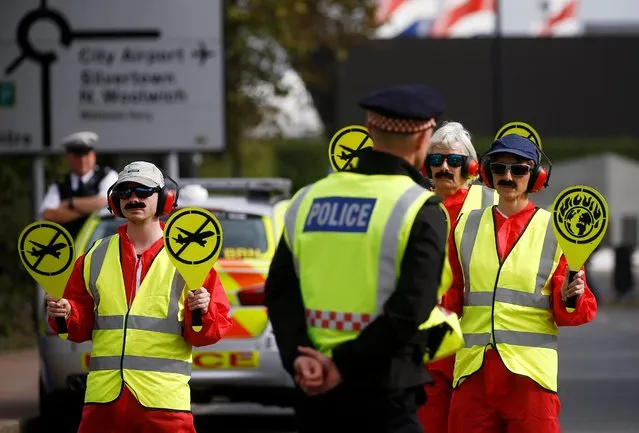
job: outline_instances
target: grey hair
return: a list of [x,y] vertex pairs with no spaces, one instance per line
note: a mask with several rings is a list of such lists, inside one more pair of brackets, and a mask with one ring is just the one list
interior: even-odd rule
[[448,149],[459,143],[462,149],[462,154],[466,155],[475,160],[478,160],[477,154],[472,143],[470,133],[465,129],[461,123],[457,122],[444,122],[442,126],[432,135],[431,142],[431,149],[438,148]]

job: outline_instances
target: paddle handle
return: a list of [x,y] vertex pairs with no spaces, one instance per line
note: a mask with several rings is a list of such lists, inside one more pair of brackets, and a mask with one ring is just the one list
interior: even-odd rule
[[57,327],[58,332],[57,332],[59,337],[63,339],[67,339],[68,333],[67,325],[66,323],[66,319],[63,317],[56,317],[55,319]]
[[192,310],[191,312],[192,318],[192,322],[191,326],[192,328],[195,332],[199,332],[202,328],[202,310],[198,308],[199,309]]
[[194,330],[199,331],[200,328],[201,330],[202,324],[202,310],[200,309],[196,309],[192,311],[192,326]]
[[[575,295],[566,299],[565,305],[567,309],[568,308],[574,309],[576,308],[577,296]],[[578,271],[569,270],[568,280],[568,284],[573,281],[574,278]]]

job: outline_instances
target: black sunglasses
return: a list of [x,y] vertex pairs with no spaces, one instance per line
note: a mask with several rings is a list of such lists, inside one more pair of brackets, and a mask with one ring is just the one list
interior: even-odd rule
[[160,188],[154,187],[137,186],[135,187],[122,187],[114,190],[114,192],[120,200],[128,200],[134,192],[137,197],[143,199],[151,196],[155,193],[160,191]]
[[532,168],[530,165],[521,163],[515,163],[511,164],[494,162],[490,164],[490,169],[492,173],[500,176],[505,174],[507,170],[514,176],[520,177],[524,176],[530,172]]
[[448,166],[453,167],[461,167],[466,157],[465,155],[455,154],[449,154],[447,155],[438,153],[434,153],[428,155],[428,165],[435,167],[441,167],[445,160]]

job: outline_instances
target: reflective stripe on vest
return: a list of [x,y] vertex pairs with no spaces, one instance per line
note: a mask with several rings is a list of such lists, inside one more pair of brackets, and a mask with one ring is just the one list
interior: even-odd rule
[[473,210],[486,208],[498,204],[498,195],[496,191],[483,185],[471,185],[468,193],[465,199],[459,214],[460,215],[468,213]]
[[[150,329],[171,334],[182,335],[183,330],[182,325],[174,318],[177,318],[179,301],[185,282],[178,272],[175,272],[171,290],[171,295],[169,303],[169,311],[166,318],[147,317],[143,316],[129,315],[127,321],[127,328],[145,330]],[[95,305],[98,306],[100,302],[100,295],[97,289],[96,284],[104,261],[108,246],[112,236],[104,239],[100,244],[95,247],[90,265],[89,288],[94,300]],[[110,316],[98,316],[96,307],[94,330],[108,330],[123,329],[125,320],[125,315]]]
[[186,411],[190,410],[190,402],[191,346],[183,337],[181,320],[185,282],[171,263],[165,250],[161,250],[155,257],[130,306],[125,295],[125,287],[119,258],[120,240],[118,234],[100,241],[86,254],[83,272],[86,286],[93,299],[95,307],[95,322],[93,332],[93,341],[85,399],[86,403],[109,403],[119,397],[124,381],[143,407]]
[[[326,311],[307,309],[306,314],[308,326],[326,329],[345,330],[359,330],[377,316],[382,310],[385,303],[395,289],[397,279],[396,262],[398,251],[398,239],[404,223],[405,214],[418,198],[424,195],[427,191],[422,187],[415,184],[406,189],[397,201],[385,226],[378,260],[377,297],[377,308],[376,313],[366,314],[359,314],[351,312],[335,311]],[[301,203],[310,189],[309,185],[302,190],[291,204],[286,217],[286,229],[289,245],[294,245],[296,233],[295,228]],[[299,264],[297,258],[293,255],[296,272],[299,278]]]
[[522,234],[503,260],[499,263],[495,235],[493,209],[474,210],[460,220],[454,235],[464,276],[464,308],[461,322],[466,347],[456,354],[454,386],[458,386],[463,379],[481,368],[485,346],[492,345],[499,351],[502,360],[508,369],[516,374],[528,376],[546,389],[556,391],[557,361],[557,329],[553,319],[550,301],[550,282],[561,255],[553,230],[551,214],[537,209]]

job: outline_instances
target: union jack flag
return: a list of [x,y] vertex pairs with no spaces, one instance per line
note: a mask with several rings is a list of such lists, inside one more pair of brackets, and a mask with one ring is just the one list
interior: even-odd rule
[[580,35],[582,28],[579,18],[578,13],[579,0],[549,0],[548,7],[548,14],[539,27],[536,34],[543,37],[560,36],[569,36]]

